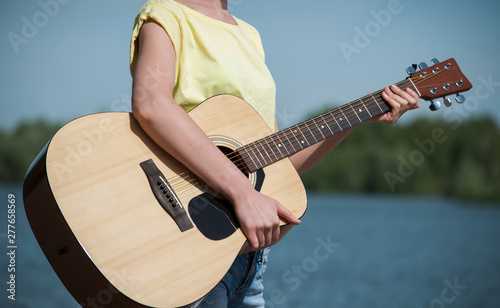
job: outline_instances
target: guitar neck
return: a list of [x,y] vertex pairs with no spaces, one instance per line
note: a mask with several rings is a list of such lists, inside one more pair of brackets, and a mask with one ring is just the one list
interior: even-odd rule
[[[306,148],[337,134],[384,113],[390,111],[390,106],[383,100],[381,95],[384,90],[380,90],[369,94],[359,99],[286,129],[273,134],[237,149],[238,154],[244,162],[248,171],[253,172],[272,164],[282,159],[290,156]],[[418,92],[410,78],[395,84],[402,89],[410,88],[418,93]]]

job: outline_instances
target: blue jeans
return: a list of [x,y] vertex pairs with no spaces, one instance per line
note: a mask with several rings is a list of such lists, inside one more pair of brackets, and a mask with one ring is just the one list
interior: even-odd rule
[[269,247],[255,252],[244,254],[237,257],[227,273],[219,283],[201,300],[191,307],[204,308],[228,308],[232,307],[251,308],[264,308],[265,304],[264,298],[263,277],[266,268],[269,251]]

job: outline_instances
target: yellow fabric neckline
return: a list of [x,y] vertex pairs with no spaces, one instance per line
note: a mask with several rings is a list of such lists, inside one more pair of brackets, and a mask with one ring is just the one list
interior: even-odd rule
[[237,24],[235,25],[216,19],[208,16],[189,7],[174,0],[171,1],[176,5],[179,6],[186,12],[190,14],[206,20],[212,23],[221,25],[226,27],[235,29],[239,28],[239,22],[240,20],[231,14],[232,18],[233,17]]

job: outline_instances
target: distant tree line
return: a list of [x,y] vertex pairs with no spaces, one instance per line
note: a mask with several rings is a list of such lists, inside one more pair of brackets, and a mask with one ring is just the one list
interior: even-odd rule
[[307,189],[316,191],[331,192],[431,195],[449,197],[466,200],[494,202],[500,202],[500,130],[494,120],[487,117],[470,119],[460,125],[439,120],[430,120],[420,119],[406,125],[387,125],[367,123],[356,129],[333,151],[321,162],[303,174],[302,179]]
[[[500,129],[494,120],[487,117],[470,119],[458,125],[440,120],[430,120],[420,119],[405,125],[389,125],[366,123],[352,132],[338,147],[316,166],[302,175],[303,183],[309,191],[332,192],[397,194],[442,196],[475,201],[500,202]],[[21,182],[30,164],[62,124],[39,120],[20,124],[16,129],[10,132],[0,131],[0,182]]]
[[49,140],[61,126],[61,124],[51,123],[41,120],[20,123],[13,132],[0,131],[0,182],[20,182],[23,180],[27,170],[31,163]]

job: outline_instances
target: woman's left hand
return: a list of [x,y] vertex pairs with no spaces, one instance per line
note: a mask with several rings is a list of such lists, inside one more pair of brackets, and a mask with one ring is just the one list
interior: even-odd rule
[[382,93],[382,98],[390,105],[391,109],[389,112],[383,114],[373,118],[371,121],[375,122],[391,124],[396,123],[397,121],[406,111],[419,108],[419,97],[417,93],[409,88],[407,88],[405,92],[395,85],[391,85],[390,87],[385,87]]

